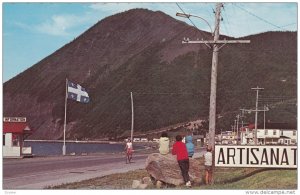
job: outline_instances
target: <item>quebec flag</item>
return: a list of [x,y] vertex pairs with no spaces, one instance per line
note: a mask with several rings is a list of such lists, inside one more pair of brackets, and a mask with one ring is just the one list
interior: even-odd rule
[[89,101],[89,96],[85,89],[86,88],[84,88],[77,84],[71,83],[73,82],[68,81],[68,98],[83,103],[88,103]]

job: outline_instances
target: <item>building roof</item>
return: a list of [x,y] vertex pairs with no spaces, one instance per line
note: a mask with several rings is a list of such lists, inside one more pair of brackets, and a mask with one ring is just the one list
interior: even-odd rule
[[[287,129],[291,130],[291,129],[295,130],[297,129],[297,125],[296,124],[284,123],[265,123],[265,129],[283,129],[281,130]],[[257,130],[258,129],[264,129],[264,124],[262,123],[263,124],[258,124]]]
[[241,127],[240,130],[242,131],[246,131],[246,128],[253,129],[255,128],[255,124],[250,124],[247,126]]
[[32,131],[26,122],[3,122],[3,133],[12,133],[27,134],[31,134],[32,132]]
[[[297,130],[297,124],[283,123],[265,123],[265,129],[272,129],[289,130]],[[262,123],[257,125],[257,129],[264,129],[264,124]],[[250,125],[246,128],[254,129],[255,127],[255,125],[253,124],[248,124]],[[245,131],[245,127],[240,130]]]
[[292,139],[290,137],[284,136],[280,136],[280,138],[287,139]]

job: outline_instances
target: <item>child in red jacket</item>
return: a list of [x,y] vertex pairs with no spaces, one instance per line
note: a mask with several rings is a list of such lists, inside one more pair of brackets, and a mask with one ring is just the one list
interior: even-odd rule
[[173,146],[172,150],[172,154],[175,155],[177,155],[177,159],[184,181],[186,184],[186,186],[190,187],[191,185],[191,183],[189,179],[189,173],[188,175],[189,167],[189,159],[187,150],[186,146],[182,141],[182,137],[181,135],[177,135],[176,137],[176,141]]

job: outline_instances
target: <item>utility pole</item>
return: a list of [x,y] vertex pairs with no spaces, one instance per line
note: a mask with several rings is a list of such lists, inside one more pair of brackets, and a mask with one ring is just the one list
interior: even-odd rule
[[[241,132],[245,129],[243,128],[244,126],[244,116],[245,118],[244,113],[244,109],[240,109],[242,112],[240,116],[241,120],[241,130],[240,135],[243,135],[241,134],[244,132]],[[241,136],[240,137],[240,144],[242,143],[242,139],[241,141],[242,136]]]
[[259,90],[263,90],[265,88],[259,88],[258,86],[255,88],[251,88],[252,90],[256,90],[256,102],[255,117],[255,126],[254,137],[255,145],[257,145],[257,140],[258,142],[257,137],[257,125],[258,109],[258,98]]
[[239,128],[239,122],[240,116],[238,113],[237,118],[237,135],[236,140],[238,146],[238,142]]
[[[223,3],[216,3],[215,18],[215,28],[213,34],[213,40],[201,41],[191,41],[188,39],[184,39],[182,42],[183,44],[188,43],[200,44],[204,44],[210,48],[211,50],[211,46],[208,44],[213,44],[212,66],[211,71],[211,83],[210,98],[209,119],[209,145],[212,149],[214,152],[215,148],[215,137],[216,115],[216,102],[217,80],[217,76],[218,58],[218,54],[221,48],[228,43],[250,43],[250,40],[219,40],[220,23],[221,19],[221,9],[223,5]],[[214,162],[213,164],[212,179],[212,183],[214,183]],[[215,158],[213,151],[213,163]],[[184,14],[187,16],[185,17],[190,17],[191,15]]]
[[233,127],[234,131],[233,132],[235,136],[236,128],[236,118],[234,121],[234,127],[233,125],[234,129]]
[[[211,72],[211,86],[210,101],[209,120],[209,144],[213,149],[214,151],[215,141],[215,132],[216,112],[216,99],[217,79],[217,74],[218,56],[219,48],[217,44],[218,43],[215,43],[213,45],[212,67]],[[215,42],[219,40],[220,20],[222,3],[217,3],[216,6],[215,24],[214,37],[214,42]]]
[[222,139],[223,135],[222,128],[221,130],[221,145],[222,143]]
[[244,111],[246,110],[242,109],[239,109],[243,112],[242,113],[240,117],[242,118],[242,128],[244,125],[243,121],[244,122],[243,118],[246,117],[244,115]]
[[210,48],[209,44],[213,44],[212,66],[211,73],[211,84],[210,99],[209,120],[209,147],[210,145],[214,151],[215,142],[216,110],[216,101],[217,79],[217,75],[218,57],[218,53],[222,47],[228,43],[250,43],[250,40],[219,40],[220,23],[221,17],[221,8],[223,5],[223,3],[216,3],[215,18],[215,28],[213,34],[214,34],[214,38],[213,40],[191,41],[188,39],[184,39],[181,43],[203,44],[207,45]]
[[[260,110],[256,108],[255,110],[249,109],[241,109],[242,111],[243,114],[246,110],[249,114],[250,113],[253,111],[257,112],[255,113],[260,112],[264,112],[265,114],[265,111],[269,111],[269,108],[264,106],[264,109],[262,110]],[[256,124],[256,128],[257,126],[257,119],[255,123]],[[254,138],[255,135],[255,131],[253,134],[254,139],[255,137]],[[255,129],[257,130],[257,128]]]
[[264,131],[265,129],[265,113],[267,110],[267,108],[265,104],[264,107]]
[[131,103],[132,115],[131,120],[132,118],[131,125],[131,143],[133,143],[133,137],[134,123],[134,113],[133,98],[133,94],[131,91],[130,95],[131,93]]

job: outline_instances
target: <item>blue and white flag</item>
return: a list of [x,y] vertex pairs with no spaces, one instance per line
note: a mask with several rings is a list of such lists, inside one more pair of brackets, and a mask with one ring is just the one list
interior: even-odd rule
[[68,98],[83,103],[88,103],[89,101],[89,96],[85,89],[86,88],[84,88],[77,84],[71,83],[73,82],[68,81]]

